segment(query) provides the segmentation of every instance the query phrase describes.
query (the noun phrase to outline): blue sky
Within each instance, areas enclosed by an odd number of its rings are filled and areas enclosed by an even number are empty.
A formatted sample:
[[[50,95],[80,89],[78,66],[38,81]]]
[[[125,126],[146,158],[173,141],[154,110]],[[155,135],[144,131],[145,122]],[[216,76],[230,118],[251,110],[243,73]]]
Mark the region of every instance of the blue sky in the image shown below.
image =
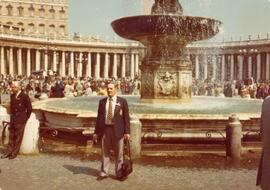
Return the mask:
[[[257,35],[260,34],[261,38],[265,37],[268,31],[270,34],[270,0],[179,0],[184,10],[184,15],[195,16],[201,16],[213,18],[221,20],[223,23],[222,31],[217,35],[216,39],[220,40],[224,38],[225,40],[234,39],[239,39],[241,35],[241,39],[247,39],[248,35],[251,34],[253,38],[257,38]],[[70,7],[69,8],[69,30],[70,34],[78,32],[84,35],[98,35],[100,38],[110,40],[119,40],[109,24],[114,20],[121,17],[137,15],[141,14],[140,3],[141,0],[69,0]],[[152,2],[150,2],[148,8],[150,13]]]

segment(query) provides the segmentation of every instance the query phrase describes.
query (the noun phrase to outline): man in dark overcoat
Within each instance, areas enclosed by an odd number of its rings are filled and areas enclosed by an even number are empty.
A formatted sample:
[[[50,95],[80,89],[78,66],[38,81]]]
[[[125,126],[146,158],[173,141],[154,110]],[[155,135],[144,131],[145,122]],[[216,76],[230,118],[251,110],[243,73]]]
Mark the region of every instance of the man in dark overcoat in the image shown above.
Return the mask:
[[[99,102],[98,110],[94,135],[95,140],[99,135],[102,140],[102,161],[100,174],[97,180],[101,180],[108,177],[108,173],[110,161],[110,151],[111,147],[113,148],[115,157],[115,170],[116,178],[121,181],[125,180],[126,178],[122,176],[121,170],[121,166],[123,162],[124,139],[130,139],[130,121],[128,105],[126,99],[117,96],[116,94],[117,90],[115,84],[111,83],[107,85],[107,93],[108,97],[101,99]]]
[[[10,110],[10,118],[9,137],[9,141],[6,152],[5,154],[0,157],[3,158],[7,158],[12,159],[16,158],[16,157],[19,152],[23,137],[24,133],[25,126],[27,121],[30,116],[32,111],[32,107],[30,99],[28,95],[21,91],[21,87],[19,82],[18,81],[14,81],[11,85]]]
[[[259,186],[263,189],[261,190],[270,190],[270,96],[267,96],[264,101],[262,105],[261,118],[261,125],[262,145],[262,153],[261,160],[259,166],[257,180],[257,186]]]

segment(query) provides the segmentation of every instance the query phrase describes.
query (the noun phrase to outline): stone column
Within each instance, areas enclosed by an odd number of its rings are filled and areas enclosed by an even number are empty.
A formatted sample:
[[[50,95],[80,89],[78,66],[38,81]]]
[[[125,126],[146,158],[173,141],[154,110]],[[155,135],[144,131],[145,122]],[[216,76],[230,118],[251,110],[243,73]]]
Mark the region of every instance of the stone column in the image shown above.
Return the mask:
[[[13,47],[10,47],[9,52],[9,59],[10,57],[9,62],[9,73],[12,77],[14,74],[14,70],[13,63],[14,65],[13,56]]]
[[[95,72],[95,78],[98,79],[100,78],[100,53],[97,53],[96,57]]]
[[[238,66],[239,70],[237,74],[239,76],[237,78],[240,80],[244,79],[243,78],[243,64],[244,58],[243,60],[243,55],[238,55],[237,59],[238,57]]]
[[[117,78],[117,55],[115,52],[113,62],[113,76],[116,80]]]
[[[79,52],[79,61],[77,71],[77,75],[78,77],[82,77],[82,54],[83,56],[82,52]]]
[[[213,74],[212,79],[215,80],[216,79],[217,67],[217,59],[216,55],[213,55],[212,58],[213,72]]]
[[[44,61],[44,68],[46,72],[48,69],[48,53],[50,52],[46,51],[45,50],[44,59],[45,63]]]
[[[39,134],[39,121],[37,118],[35,113],[32,113],[26,124],[23,137],[22,143],[20,149],[20,153],[25,154],[38,154],[39,152],[38,144]]]
[[[199,55],[195,55],[195,79],[199,79]]]
[[[18,75],[22,75],[22,48],[19,48],[18,51]]]
[[[6,47],[1,47],[1,74],[6,75],[5,58],[4,57],[4,48]]]
[[[270,62],[269,64],[270,58],[270,53],[267,53],[266,56],[266,80],[269,80],[269,71],[270,67],[269,69],[270,66]]]
[[[122,56],[122,65],[121,72],[121,76],[123,79],[126,75],[126,57],[124,53]]]
[[[230,57],[230,64],[231,62],[230,66],[231,64],[230,69],[230,79],[231,81],[234,80],[234,56],[233,53]]]
[[[130,144],[131,154],[133,158],[139,158],[141,155],[141,135],[142,127],[141,123],[139,119],[136,115],[132,115],[131,117],[130,126],[131,139]]]
[[[27,49],[27,54],[26,69],[26,74],[28,78],[31,74],[31,60],[30,49]]]
[[[64,66],[66,66],[65,51],[62,51],[62,57],[60,70],[60,74],[62,77],[66,75],[66,67]]]
[[[36,70],[40,70],[40,52],[37,48],[36,50],[36,64],[35,62],[36,66]]]
[[[208,75],[208,68],[207,59],[207,55],[204,55],[204,59],[203,63],[204,67],[204,79],[207,79]]]
[[[239,120],[239,118],[235,115],[233,113],[233,115],[229,117],[229,121],[227,125],[226,126],[226,155],[227,157],[231,157],[233,161],[238,162],[240,161],[241,155],[241,150],[242,144],[241,146],[242,130],[242,125]]]
[[[256,76],[257,82],[261,79],[261,55],[259,52],[256,57],[257,59],[257,69],[256,67],[257,71],[257,78]]]
[[[139,73],[139,54],[135,54],[135,75],[138,75]]]
[[[87,72],[86,72],[88,77],[91,77],[91,71],[92,73],[91,68],[91,54],[92,53],[88,52],[88,56],[87,67]]]
[[[71,52],[70,55],[70,69],[69,73],[71,77],[74,77],[74,52]]]
[[[104,72],[104,78],[107,79],[109,78],[109,54],[107,53],[105,53],[105,57]]]
[[[53,69],[52,69],[55,73],[57,70],[57,52],[55,51],[53,51]]]
[[[248,78],[251,78],[252,74],[252,56],[249,56],[248,59]]]
[[[222,55],[222,59],[221,68],[221,81],[224,81],[225,79],[225,55]]]
[[[135,61],[134,53],[132,53],[131,56],[131,65],[130,70],[131,68],[130,76],[133,80],[134,79],[135,73],[134,71]]]

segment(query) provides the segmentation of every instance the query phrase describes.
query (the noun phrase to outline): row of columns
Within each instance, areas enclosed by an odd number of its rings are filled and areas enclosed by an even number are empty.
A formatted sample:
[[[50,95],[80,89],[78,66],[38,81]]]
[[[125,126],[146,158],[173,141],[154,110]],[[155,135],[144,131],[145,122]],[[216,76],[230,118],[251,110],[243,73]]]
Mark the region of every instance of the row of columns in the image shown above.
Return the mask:
[[[0,70],[1,74],[22,75],[30,76],[33,70],[51,70],[57,72],[60,76],[64,76],[68,75],[73,77],[75,76],[80,77],[84,76],[89,77],[93,77],[97,79],[102,78],[108,79],[112,77],[116,78],[125,77],[135,78],[139,73],[139,53],[121,54],[114,53],[86,52],[58,51],[54,50],[48,51],[36,49],[5,47],[0,47]],[[225,81],[226,80],[241,80],[252,77],[257,81],[270,79],[270,52],[262,53],[258,52],[251,54],[209,55],[205,54],[201,55],[196,54],[193,60],[194,68],[194,78],[199,79],[209,79]]]
[[[0,68],[1,74],[21,75],[25,75],[30,76],[33,70],[46,70],[44,71],[51,70],[57,72],[60,76],[64,76],[68,75],[73,77],[75,76],[80,77],[84,76],[89,77],[93,77],[97,79],[103,78],[107,79],[113,77],[117,79],[118,78],[128,77],[134,79],[139,73],[139,54],[135,53],[125,54],[126,53],[119,54],[115,53],[85,52],[59,51],[49,51],[43,50],[22,48],[4,47],[0,47]],[[110,55],[113,55],[111,60]],[[104,58],[103,60],[102,55]]]
[[[194,71],[194,75],[193,73],[195,79],[203,79],[222,80],[220,81],[229,80],[242,80],[253,77],[256,81],[265,80],[270,80],[270,52],[265,53],[260,53],[245,55],[246,54],[214,55],[209,55],[205,54],[201,55],[196,54],[192,60]]]

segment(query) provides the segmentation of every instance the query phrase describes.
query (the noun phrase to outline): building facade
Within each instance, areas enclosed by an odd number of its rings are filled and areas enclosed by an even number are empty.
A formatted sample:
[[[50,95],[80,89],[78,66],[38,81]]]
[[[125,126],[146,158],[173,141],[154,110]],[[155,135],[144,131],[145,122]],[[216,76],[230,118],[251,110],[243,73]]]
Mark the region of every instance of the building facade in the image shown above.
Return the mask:
[[[24,29],[26,35],[31,36],[68,36],[68,0],[16,0],[18,1],[10,0],[1,0],[0,5],[0,23],[9,25],[18,26]]]
[[[16,1],[12,0],[1,0],[0,5],[0,73],[5,75],[8,74],[13,75],[30,76],[33,71],[42,70],[47,71],[51,70],[62,76],[92,77],[97,79],[102,78],[119,78],[126,77],[135,78],[139,71],[139,51],[144,48],[137,43],[109,43],[96,39],[91,36],[70,36],[68,33],[68,0],[20,0]]]

